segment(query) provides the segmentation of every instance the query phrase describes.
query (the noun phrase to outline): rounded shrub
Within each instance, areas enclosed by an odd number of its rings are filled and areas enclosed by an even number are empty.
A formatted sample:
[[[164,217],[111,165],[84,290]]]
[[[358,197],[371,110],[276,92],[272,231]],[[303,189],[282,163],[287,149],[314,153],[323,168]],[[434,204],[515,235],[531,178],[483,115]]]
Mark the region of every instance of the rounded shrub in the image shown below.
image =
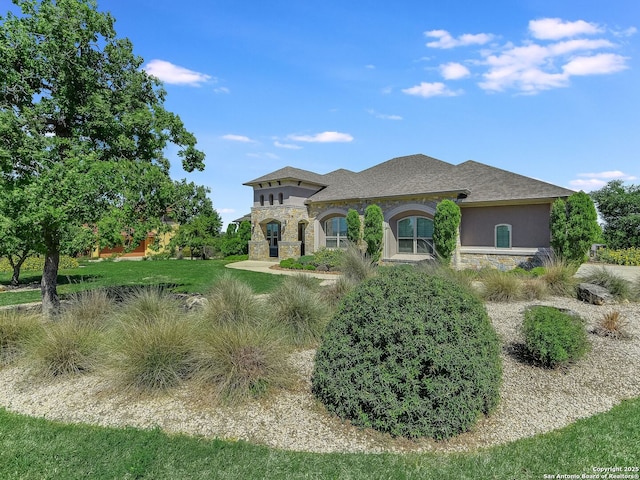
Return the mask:
[[[499,341],[482,303],[469,290],[450,279],[405,267],[389,269],[355,287],[344,299],[323,335],[322,343],[316,354],[312,385],[313,392],[329,410],[359,426],[370,427],[396,436],[446,438],[468,430],[481,414],[486,414],[498,404],[502,370]]]
[[[524,317],[523,330],[527,351],[535,361],[543,366],[553,368],[579,359],[590,349],[585,328],[583,322],[578,316],[569,314],[554,307],[544,306],[536,306],[527,310]]]

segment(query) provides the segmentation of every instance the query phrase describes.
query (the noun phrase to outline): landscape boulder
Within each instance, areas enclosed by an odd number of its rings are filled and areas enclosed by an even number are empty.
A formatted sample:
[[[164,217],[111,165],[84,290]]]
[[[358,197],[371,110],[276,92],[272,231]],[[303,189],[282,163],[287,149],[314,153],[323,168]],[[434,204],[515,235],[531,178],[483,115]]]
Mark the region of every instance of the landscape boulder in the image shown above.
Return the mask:
[[[607,289],[598,285],[587,283],[580,283],[577,288],[577,296],[579,300],[596,305],[603,305],[607,303],[611,303],[613,301],[613,297]]]

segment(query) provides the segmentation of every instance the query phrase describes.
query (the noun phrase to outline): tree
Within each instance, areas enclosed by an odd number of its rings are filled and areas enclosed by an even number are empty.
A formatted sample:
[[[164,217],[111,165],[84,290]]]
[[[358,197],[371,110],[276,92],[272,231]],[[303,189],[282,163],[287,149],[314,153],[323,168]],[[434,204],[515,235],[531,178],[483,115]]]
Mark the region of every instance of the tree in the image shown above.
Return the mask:
[[[59,304],[56,282],[62,237],[75,225],[96,225],[102,242],[108,235],[112,241],[124,231],[133,242],[144,237],[150,229],[161,225],[161,219],[171,201],[173,186],[169,176],[169,162],[162,154],[167,143],[177,144],[184,170],[204,169],[204,154],[195,148],[196,138],[186,130],[178,116],[164,109],[165,92],[159,81],[142,70],[142,59],[134,55],[131,41],[116,37],[112,15],[98,11],[95,0],[12,0],[21,10],[20,17],[9,13],[0,19],[0,173],[1,189],[11,192],[23,190],[37,215],[32,225],[38,248],[46,256],[41,285],[44,314],[56,311]]]
[[[461,212],[459,206],[454,202],[446,198],[437,204],[434,219],[434,228],[433,237],[435,250],[444,263],[448,264],[456,248],[457,244],[458,231],[461,219]]]
[[[557,199],[552,206],[550,225],[552,238],[551,243],[555,253],[561,258],[571,263],[583,263],[587,257],[590,247],[598,238],[600,234],[600,228],[597,222],[597,213],[593,202],[587,194],[581,191],[570,195],[565,203],[562,199]]]
[[[550,219],[551,245],[555,254],[560,258],[565,258],[569,249],[567,234],[567,208],[566,203],[563,199],[559,198],[554,201],[551,208]]]
[[[597,209],[605,223],[603,234],[608,247],[612,249],[620,249],[633,247],[640,248],[640,185],[624,186],[622,180],[613,180],[599,190],[591,192],[591,197],[597,205]]]
[[[360,242],[362,237],[361,230],[361,222],[359,213],[354,209],[349,209],[347,213],[346,219],[347,227],[347,239],[352,243],[357,246]]]
[[[371,256],[372,261],[376,262],[380,259],[382,251],[383,231],[383,222],[384,218],[382,210],[378,205],[373,204],[368,206],[365,210],[364,219],[364,230],[363,238],[367,245],[367,253]]]
[[[237,255],[243,255],[248,253],[248,243],[251,238],[251,223],[245,220],[238,225],[234,223],[228,225],[225,237],[221,239],[220,250],[224,256]]]

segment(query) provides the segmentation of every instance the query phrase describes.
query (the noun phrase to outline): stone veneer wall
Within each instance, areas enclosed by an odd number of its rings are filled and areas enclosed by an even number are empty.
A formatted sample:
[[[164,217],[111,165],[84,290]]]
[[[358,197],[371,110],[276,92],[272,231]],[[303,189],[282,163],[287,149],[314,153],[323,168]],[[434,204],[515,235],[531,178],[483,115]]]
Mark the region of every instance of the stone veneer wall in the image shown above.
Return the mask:
[[[455,265],[457,269],[470,269],[495,268],[502,271],[507,271],[519,267],[529,267],[542,266],[546,253],[542,251],[534,254],[511,254],[483,253],[458,253]]]
[[[308,223],[309,219],[306,206],[302,205],[271,205],[253,207],[251,212],[252,226],[252,235],[249,244],[249,258],[253,260],[269,260],[269,246],[265,237],[266,224],[275,221],[280,222],[281,228],[281,238],[279,244],[279,259],[296,257],[300,256],[301,243],[298,239],[298,226],[300,222],[306,223],[305,243],[310,236],[309,228],[312,234],[313,230]]]

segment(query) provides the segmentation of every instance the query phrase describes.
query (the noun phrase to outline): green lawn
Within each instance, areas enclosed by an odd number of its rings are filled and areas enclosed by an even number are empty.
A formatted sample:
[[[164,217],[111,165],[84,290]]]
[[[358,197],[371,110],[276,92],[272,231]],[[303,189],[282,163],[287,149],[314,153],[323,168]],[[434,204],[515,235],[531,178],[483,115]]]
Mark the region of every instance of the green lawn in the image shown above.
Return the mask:
[[[224,272],[229,272],[247,282],[258,293],[268,292],[282,281],[279,275],[275,275],[246,271],[228,269],[224,267],[228,262],[221,260],[156,260],[152,261],[83,262],[80,268],[60,271],[58,278],[58,293],[62,296],[69,293],[87,289],[116,286],[131,286],[156,284],[169,285],[175,292],[205,293]],[[40,301],[40,291],[0,293],[0,306]],[[20,283],[40,282],[41,272],[24,271],[21,275]],[[0,284],[8,285],[11,277],[9,273],[0,273]]]
[[[158,430],[116,429],[77,425],[68,425],[17,415],[0,408],[0,478],[6,479],[200,479],[475,479],[542,479],[546,475],[579,475],[593,473],[593,467],[640,467],[640,398],[623,402],[609,412],[580,421],[559,431],[468,454],[317,454],[282,451],[240,442],[232,442],[168,435]]]

